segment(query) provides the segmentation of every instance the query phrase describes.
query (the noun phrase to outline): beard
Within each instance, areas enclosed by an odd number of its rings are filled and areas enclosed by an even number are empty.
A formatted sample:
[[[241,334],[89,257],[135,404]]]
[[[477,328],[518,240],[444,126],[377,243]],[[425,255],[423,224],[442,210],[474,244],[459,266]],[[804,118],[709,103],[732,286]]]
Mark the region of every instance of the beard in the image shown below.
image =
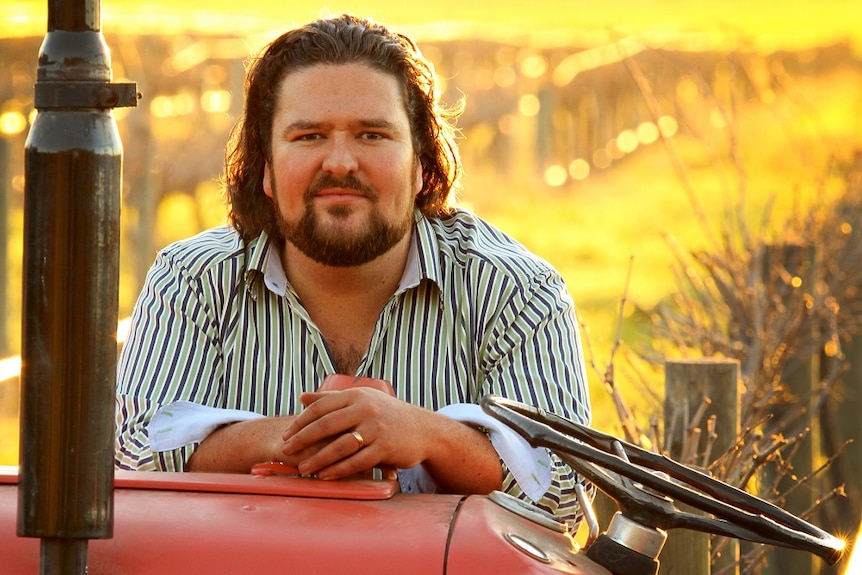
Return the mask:
[[[408,211],[401,219],[389,221],[376,209],[377,191],[361,183],[353,174],[342,178],[327,174],[314,182],[304,195],[304,211],[298,220],[291,222],[282,215],[277,202],[277,191],[273,188],[278,228],[284,238],[311,259],[324,265],[339,267],[357,266],[370,262],[391,249],[410,231],[412,224],[412,211]],[[340,228],[336,225],[324,226],[314,209],[313,201],[317,191],[327,187],[338,187],[361,191],[372,203],[374,207],[364,227],[356,231]],[[336,205],[328,208],[327,213],[335,220],[345,220],[354,212],[351,206]]]

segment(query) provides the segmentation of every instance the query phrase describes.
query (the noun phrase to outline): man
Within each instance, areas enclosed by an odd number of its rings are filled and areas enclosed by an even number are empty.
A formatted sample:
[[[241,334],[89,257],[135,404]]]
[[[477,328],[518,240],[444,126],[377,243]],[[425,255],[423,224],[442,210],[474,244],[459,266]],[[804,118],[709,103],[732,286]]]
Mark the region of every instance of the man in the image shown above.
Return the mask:
[[[275,40],[248,70],[245,116],[235,130],[225,172],[231,226],[210,230],[161,250],[145,281],[118,369],[116,466],[134,469],[247,472],[257,462],[280,461],[324,480],[345,477],[378,466],[396,467],[404,489],[483,494],[500,488],[570,520],[578,510],[572,494],[578,476],[556,456],[515,443],[514,432],[490,421],[475,404],[492,392],[586,423],[590,414],[582,353],[571,300],[559,273],[506,235],[450,202],[461,171],[451,122],[457,115],[436,100],[433,71],[410,40],[374,23],[346,16],[310,23]],[[321,392],[320,384],[333,373],[389,381],[395,396],[367,387]]]

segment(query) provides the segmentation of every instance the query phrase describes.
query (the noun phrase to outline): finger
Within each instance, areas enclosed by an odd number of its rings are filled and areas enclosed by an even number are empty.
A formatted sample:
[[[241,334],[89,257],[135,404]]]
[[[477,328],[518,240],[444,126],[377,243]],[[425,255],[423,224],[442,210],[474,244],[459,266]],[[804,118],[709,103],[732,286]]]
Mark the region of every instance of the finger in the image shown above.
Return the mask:
[[[320,399],[338,392],[329,391],[327,392],[305,392],[301,393],[299,399],[303,406],[307,407]]]
[[[355,413],[347,408],[330,412],[300,429],[293,428],[285,437],[284,443],[282,447],[285,454],[295,454],[312,445],[322,443],[329,444],[335,442],[343,435],[354,429],[360,422]],[[336,443],[340,448],[337,455],[343,457],[353,452],[343,447],[344,441]],[[348,447],[356,447],[356,437],[350,436],[353,440],[352,444],[348,443]]]
[[[356,439],[357,443],[357,450],[361,450],[365,443],[364,437],[356,430],[354,430],[349,433]]]
[[[328,413],[344,407],[349,404],[349,397],[340,392],[305,392],[300,395],[300,401],[304,408],[297,416],[294,424],[301,427],[319,418]]]
[[[357,431],[342,434],[329,443],[326,447],[299,463],[298,468],[302,474],[314,474],[323,479],[333,479],[350,475],[370,469],[378,463],[374,450],[369,450],[369,441]]]
[[[353,429],[362,422],[374,422],[379,425],[386,410],[385,405],[390,401],[397,401],[379,391],[365,388],[356,388],[348,390],[331,392],[310,393],[308,399],[313,400],[296,418],[283,435],[286,453],[293,453],[313,443],[335,437]]]
[[[313,456],[328,445],[328,442],[321,442],[316,444],[303,448],[294,452],[287,452],[282,447],[282,453],[284,457],[284,462],[298,468],[299,463]]]
[[[349,397],[343,396],[339,396],[340,392],[334,392],[312,393],[301,393],[300,400],[306,407],[294,419],[284,432],[282,438],[286,440],[295,435],[308,426],[318,421],[327,415],[349,406]],[[335,433],[342,430],[336,429],[330,432]]]

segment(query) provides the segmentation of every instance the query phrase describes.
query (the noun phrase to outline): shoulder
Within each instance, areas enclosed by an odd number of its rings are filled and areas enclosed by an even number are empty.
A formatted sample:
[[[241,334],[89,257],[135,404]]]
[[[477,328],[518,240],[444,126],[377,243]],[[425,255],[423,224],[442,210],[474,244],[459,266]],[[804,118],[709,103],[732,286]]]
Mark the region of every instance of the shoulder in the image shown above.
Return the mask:
[[[228,226],[223,226],[206,230],[194,236],[172,243],[159,251],[158,258],[172,267],[181,268],[183,272],[195,277],[207,274],[211,270],[225,265],[243,267],[246,256],[247,247],[236,230]]]
[[[558,275],[557,271],[545,260],[529,250],[520,242],[502,230],[471,212],[458,208],[449,217],[427,219],[429,227],[434,230],[441,258],[451,264],[465,268],[493,269],[522,282],[531,280],[538,276]]]

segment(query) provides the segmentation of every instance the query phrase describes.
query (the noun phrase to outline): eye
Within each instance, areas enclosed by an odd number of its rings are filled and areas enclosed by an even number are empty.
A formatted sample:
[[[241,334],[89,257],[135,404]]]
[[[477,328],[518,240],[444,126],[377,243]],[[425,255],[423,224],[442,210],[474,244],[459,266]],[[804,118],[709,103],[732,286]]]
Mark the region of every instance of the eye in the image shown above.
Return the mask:
[[[376,141],[388,139],[387,135],[381,132],[364,132],[360,135],[362,139],[372,141]]]
[[[291,139],[291,141],[300,142],[309,142],[318,140],[324,138],[323,134],[316,132],[310,133],[301,133],[294,135]]]

